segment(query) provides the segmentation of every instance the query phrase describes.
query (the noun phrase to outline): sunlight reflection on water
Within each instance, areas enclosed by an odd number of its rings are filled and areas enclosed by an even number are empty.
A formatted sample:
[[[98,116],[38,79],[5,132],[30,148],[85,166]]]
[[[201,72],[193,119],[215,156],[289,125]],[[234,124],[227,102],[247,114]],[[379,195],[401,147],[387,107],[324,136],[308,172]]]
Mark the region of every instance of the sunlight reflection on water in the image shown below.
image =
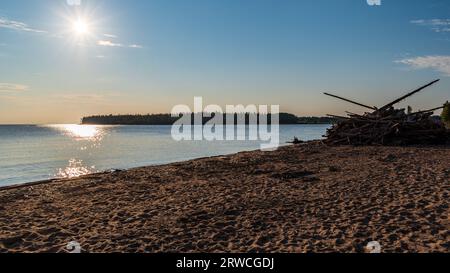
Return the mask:
[[[96,172],[96,166],[89,166],[81,160],[76,158],[89,157],[88,153],[92,153],[95,149],[100,147],[103,139],[107,133],[106,126],[87,125],[65,124],[60,125],[49,125],[48,127],[60,132],[64,136],[73,140],[75,146],[81,152],[75,158],[71,158],[65,167],[57,169],[54,178],[72,178],[94,173]]]
[[[30,126],[26,125],[12,126],[0,126],[0,186],[12,185],[61,177],[73,177],[85,174],[106,171],[112,169],[128,169],[143,166],[164,164],[212,156],[216,156],[245,151],[256,150],[260,147],[260,143],[248,141],[214,142],[203,141],[195,142],[176,142],[171,138],[171,126],[114,126],[50,125]],[[303,140],[319,139],[331,125],[282,125],[280,129],[280,144],[292,140],[295,135]]]
[[[104,128],[100,127],[102,126],[89,125],[64,124],[66,125],[52,125],[51,127],[56,129],[60,131],[65,135],[70,137],[76,140],[101,141],[103,138],[105,134]]]
[[[90,174],[94,172],[95,172],[95,166],[88,167],[84,165],[82,160],[70,159],[72,160],[69,160],[68,166],[63,169],[59,169],[59,170],[55,176],[57,178],[73,178],[78,177],[84,175]]]

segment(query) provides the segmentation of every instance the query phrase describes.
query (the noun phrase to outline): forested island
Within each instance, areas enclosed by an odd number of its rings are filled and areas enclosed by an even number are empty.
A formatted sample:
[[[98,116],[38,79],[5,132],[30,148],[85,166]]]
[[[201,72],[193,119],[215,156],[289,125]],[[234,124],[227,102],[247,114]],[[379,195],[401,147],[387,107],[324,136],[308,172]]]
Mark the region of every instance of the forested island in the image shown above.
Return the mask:
[[[85,117],[81,119],[81,124],[86,125],[172,125],[181,117],[173,117],[169,114],[148,114],[146,115],[101,115]],[[298,117],[295,115],[287,113],[280,113],[279,123],[284,125],[303,124],[331,124],[336,122],[336,119],[328,117]],[[246,124],[250,123],[249,114],[246,114]],[[208,122],[211,118],[203,117],[203,123]],[[267,119],[269,123],[271,118],[269,113]],[[191,120],[194,120],[194,114],[191,114],[192,116]],[[226,114],[224,114],[224,119],[226,122]],[[235,116],[235,121],[237,120]]]

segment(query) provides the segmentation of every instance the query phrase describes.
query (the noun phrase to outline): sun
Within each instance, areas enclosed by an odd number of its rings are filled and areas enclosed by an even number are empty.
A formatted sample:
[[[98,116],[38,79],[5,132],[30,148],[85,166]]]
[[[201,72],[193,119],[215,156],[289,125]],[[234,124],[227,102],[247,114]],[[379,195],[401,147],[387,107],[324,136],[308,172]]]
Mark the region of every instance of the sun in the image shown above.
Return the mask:
[[[78,48],[86,48],[95,41],[98,37],[99,18],[97,14],[95,14],[93,10],[77,8],[73,9],[62,11],[59,16],[62,21],[61,22],[60,27],[58,31],[58,35],[62,38],[69,44]]]
[[[77,20],[73,21],[72,26],[73,31],[77,36],[81,37],[85,36],[89,34],[90,30],[89,24],[87,20],[82,18],[78,18]]]

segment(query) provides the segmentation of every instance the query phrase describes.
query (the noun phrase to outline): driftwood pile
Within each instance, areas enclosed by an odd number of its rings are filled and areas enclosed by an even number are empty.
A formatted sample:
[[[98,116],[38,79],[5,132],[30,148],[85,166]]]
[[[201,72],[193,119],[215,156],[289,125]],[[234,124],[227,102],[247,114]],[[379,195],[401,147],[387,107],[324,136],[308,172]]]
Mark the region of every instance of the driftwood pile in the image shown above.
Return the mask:
[[[327,131],[324,142],[331,145],[402,145],[425,144],[444,144],[449,142],[450,132],[440,120],[432,118],[434,111],[444,108],[443,106],[428,110],[413,113],[404,109],[395,109],[394,105],[432,85],[440,80],[436,80],[380,108],[373,107],[327,93],[324,94],[373,110],[372,112],[361,115],[347,112],[349,117],[329,115],[339,120],[332,128]]]

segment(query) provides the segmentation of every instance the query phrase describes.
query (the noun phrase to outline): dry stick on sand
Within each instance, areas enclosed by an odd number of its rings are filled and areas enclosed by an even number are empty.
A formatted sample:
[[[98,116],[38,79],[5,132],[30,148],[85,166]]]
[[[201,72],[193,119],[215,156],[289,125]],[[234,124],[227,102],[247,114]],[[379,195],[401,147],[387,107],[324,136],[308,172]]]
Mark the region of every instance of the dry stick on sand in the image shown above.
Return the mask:
[[[358,102],[353,101],[345,98],[328,93],[324,93],[325,95],[333,97],[344,101],[349,102],[353,104],[359,105],[359,106],[373,110],[377,110],[377,108],[365,105]]]

